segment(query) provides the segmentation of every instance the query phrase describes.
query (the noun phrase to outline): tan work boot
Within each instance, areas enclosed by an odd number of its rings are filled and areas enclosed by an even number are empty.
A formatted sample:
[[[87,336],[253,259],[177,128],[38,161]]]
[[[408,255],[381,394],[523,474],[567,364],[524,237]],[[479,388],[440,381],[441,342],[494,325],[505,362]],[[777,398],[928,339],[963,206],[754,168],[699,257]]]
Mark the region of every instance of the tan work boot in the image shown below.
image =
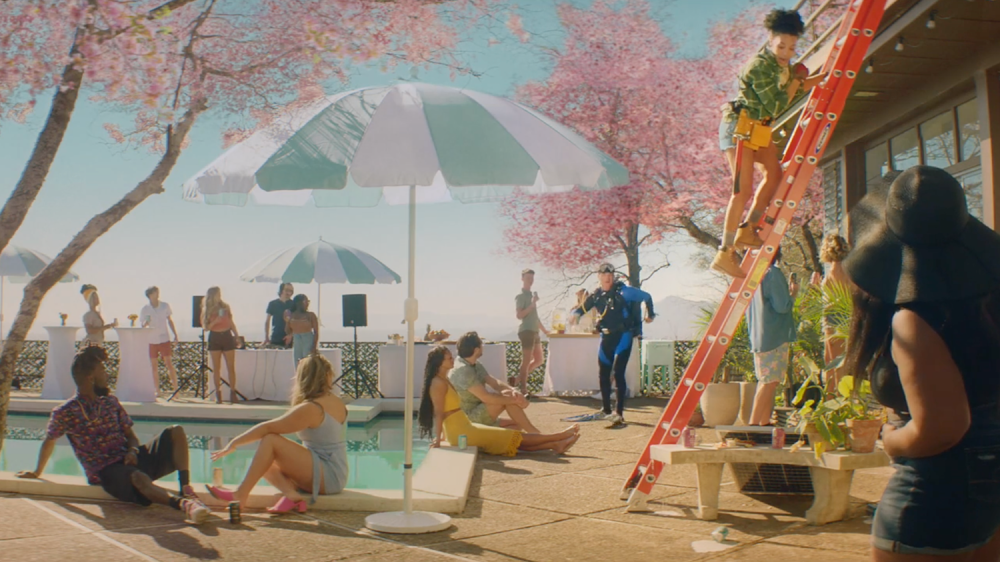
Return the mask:
[[[763,241],[757,234],[757,229],[749,225],[738,227],[735,243],[736,247],[747,248],[759,248],[763,245]]]
[[[741,270],[741,261],[733,248],[720,248],[712,262],[712,269],[719,272],[735,278],[745,278],[746,274]]]

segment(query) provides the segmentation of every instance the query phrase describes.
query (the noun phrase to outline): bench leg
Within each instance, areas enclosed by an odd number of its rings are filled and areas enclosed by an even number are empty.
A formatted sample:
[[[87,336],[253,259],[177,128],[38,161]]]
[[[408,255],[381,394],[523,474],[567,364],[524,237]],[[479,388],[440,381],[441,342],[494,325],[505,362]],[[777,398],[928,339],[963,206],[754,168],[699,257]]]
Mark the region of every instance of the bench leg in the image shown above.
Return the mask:
[[[698,517],[702,520],[716,520],[718,515],[719,496],[724,463],[697,463],[698,500]]]
[[[853,474],[853,470],[833,470],[814,466],[810,468],[811,478],[815,494],[814,502],[806,514],[806,520],[811,525],[821,525],[831,522],[843,520],[847,513],[849,505],[849,495]]]

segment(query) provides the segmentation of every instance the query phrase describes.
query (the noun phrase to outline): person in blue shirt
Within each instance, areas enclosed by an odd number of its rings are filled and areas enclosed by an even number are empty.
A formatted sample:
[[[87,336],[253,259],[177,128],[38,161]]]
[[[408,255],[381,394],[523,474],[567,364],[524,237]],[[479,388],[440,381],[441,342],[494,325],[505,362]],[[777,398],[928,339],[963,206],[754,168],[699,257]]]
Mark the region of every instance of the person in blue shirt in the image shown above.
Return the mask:
[[[592,309],[596,310],[598,318],[597,327],[601,333],[599,353],[599,377],[602,400],[602,410],[594,418],[612,421],[612,427],[625,426],[623,414],[627,390],[625,371],[631,354],[634,334],[641,332],[640,308],[633,306],[637,303],[646,303],[646,322],[651,322],[655,316],[652,298],[648,293],[615,280],[615,267],[606,263],[598,268],[600,287],[586,297],[581,305],[571,311],[578,319]],[[611,410],[611,376],[613,372],[618,396],[615,412]]]
[[[745,316],[749,332],[750,348],[753,353],[757,384],[753,407],[748,423],[752,426],[765,426],[770,424],[777,387],[786,374],[789,358],[789,343],[795,340],[796,334],[793,317],[793,307],[799,287],[794,277],[790,285],[779,267],[781,252],[780,248],[776,251],[774,260],[764,276],[759,287],[755,293]]]

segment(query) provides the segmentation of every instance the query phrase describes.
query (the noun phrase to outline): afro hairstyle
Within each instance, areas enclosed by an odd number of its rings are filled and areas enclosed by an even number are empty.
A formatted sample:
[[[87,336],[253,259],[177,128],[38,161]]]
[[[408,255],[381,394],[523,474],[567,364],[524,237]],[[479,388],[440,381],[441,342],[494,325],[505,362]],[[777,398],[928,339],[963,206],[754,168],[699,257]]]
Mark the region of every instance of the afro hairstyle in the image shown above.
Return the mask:
[[[799,37],[804,33],[804,23],[799,13],[794,10],[773,9],[764,19],[764,26],[771,33],[776,35],[783,34]]]

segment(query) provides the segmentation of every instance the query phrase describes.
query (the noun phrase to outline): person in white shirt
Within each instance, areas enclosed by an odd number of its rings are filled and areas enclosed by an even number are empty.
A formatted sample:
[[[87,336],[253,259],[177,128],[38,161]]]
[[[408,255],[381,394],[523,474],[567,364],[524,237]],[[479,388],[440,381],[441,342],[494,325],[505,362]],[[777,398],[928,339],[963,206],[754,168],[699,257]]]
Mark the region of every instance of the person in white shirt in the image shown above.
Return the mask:
[[[153,331],[149,347],[149,355],[151,363],[154,386],[158,393],[160,388],[159,367],[158,357],[162,357],[168,372],[171,384],[171,391],[177,391],[177,372],[172,360],[172,345],[168,328],[173,334],[173,342],[178,342],[178,337],[176,328],[172,320],[172,310],[169,304],[159,300],[159,287],[153,286],[144,291],[150,302],[141,309],[140,316],[143,327],[151,327]]]

